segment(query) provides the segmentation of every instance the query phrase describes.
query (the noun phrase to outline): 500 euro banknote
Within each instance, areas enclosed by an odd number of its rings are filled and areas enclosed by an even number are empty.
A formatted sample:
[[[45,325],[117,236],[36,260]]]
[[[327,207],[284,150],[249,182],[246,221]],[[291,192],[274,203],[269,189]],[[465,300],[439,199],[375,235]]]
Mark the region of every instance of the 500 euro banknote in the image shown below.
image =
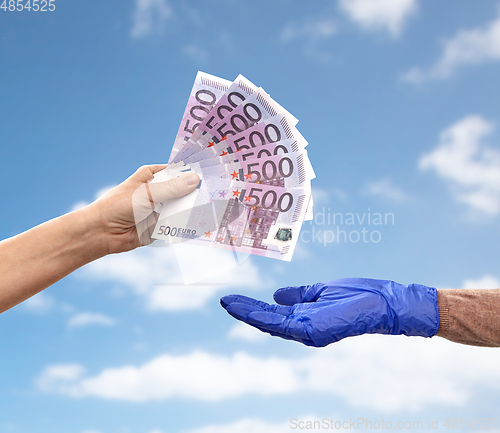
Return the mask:
[[[152,238],[169,242],[188,242],[209,247],[259,255],[288,261],[291,260],[310,195],[309,191],[298,188],[286,188],[274,185],[266,185],[204,176],[198,188],[187,196],[169,201],[168,205],[163,207],[153,233]]]
[[[219,141],[212,131],[221,127],[221,123],[230,116],[233,120],[238,119],[245,123],[245,117],[249,120],[254,120],[246,116],[241,116],[250,108],[248,108],[238,115],[232,117],[231,113],[245,102],[251,106],[255,103],[246,99],[259,91],[260,95],[256,95],[256,99],[261,101],[267,106],[272,106],[273,110],[279,113],[286,113],[293,125],[297,124],[298,120],[290,113],[268,95],[262,88],[259,88],[240,74],[220,99],[196,129],[177,156],[176,161],[185,160],[187,156],[200,151],[209,146],[210,141],[215,142]],[[234,123],[233,128],[238,130],[238,126]],[[223,136],[227,137],[228,133]]]
[[[173,158],[172,162],[186,161],[188,157],[203,150],[204,149],[239,133],[259,123],[277,115],[283,112],[283,108],[274,102],[262,89],[259,89],[245,99],[245,101],[229,112],[216,124],[207,124],[209,131],[202,135],[198,141],[191,143]]]
[[[294,184],[293,187],[305,187],[310,190],[310,180],[314,179],[315,175],[304,147],[308,144],[296,129],[294,134],[290,129],[290,133],[283,136],[291,136],[292,138],[274,142],[259,142],[260,145],[254,147],[255,142],[250,139],[252,133],[247,134],[245,133],[239,134],[236,142],[229,141],[219,144],[225,146],[225,150],[221,152],[217,150],[215,146],[208,148],[188,159],[190,166],[195,167],[197,163],[202,169],[206,167],[222,165],[224,169],[227,169],[227,165],[234,162],[243,163],[255,158],[260,159],[262,164],[267,160],[277,155],[281,154],[302,153],[304,156],[298,160],[295,167],[300,168],[301,166],[305,169],[296,173],[299,175],[305,171],[305,176],[299,176],[299,184]],[[309,220],[313,219],[313,202],[312,197],[308,204],[306,213],[305,220]],[[265,129],[265,123],[257,125],[260,128],[254,129],[253,133],[258,133],[260,130]],[[266,168],[272,168],[272,163],[267,163]],[[285,185],[289,184],[292,179],[288,179],[288,181]],[[269,124],[275,126],[274,122]],[[281,123],[286,125],[286,121]],[[219,156],[216,155],[220,152]]]
[[[205,176],[209,176],[255,183],[273,183],[280,182],[279,186],[287,188],[307,188],[315,175],[308,159],[306,151],[286,153],[278,153],[271,155],[268,149],[261,149],[269,153],[260,153],[255,157],[229,161],[222,164],[215,164],[211,165],[203,164],[204,161],[190,164],[190,168],[196,172],[201,173]]]
[[[287,147],[287,151],[298,151],[305,148],[308,144],[299,131],[295,128],[286,114],[280,114],[263,121],[245,130],[218,143],[209,144],[205,149],[188,157],[182,161],[186,164],[201,161],[208,161],[214,158],[227,156],[229,161],[230,155],[235,155],[239,152],[246,157],[252,157],[263,147],[273,144],[283,144]],[[220,161],[214,159],[214,163]]]
[[[186,106],[180,126],[170,155],[169,162],[173,161],[174,158],[208,114],[225,93],[231,84],[230,81],[202,72],[198,72]]]
[[[234,110],[238,106],[246,100],[249,96],[258,91],[258,87],[241,75],[240,74],[230,86],[226,92],[207,115],[204,121],[202,121],[190,138],[186,146],[186,150],[190,145],[199,141],[202,142],[201,137],[208,132],[226,115]]]

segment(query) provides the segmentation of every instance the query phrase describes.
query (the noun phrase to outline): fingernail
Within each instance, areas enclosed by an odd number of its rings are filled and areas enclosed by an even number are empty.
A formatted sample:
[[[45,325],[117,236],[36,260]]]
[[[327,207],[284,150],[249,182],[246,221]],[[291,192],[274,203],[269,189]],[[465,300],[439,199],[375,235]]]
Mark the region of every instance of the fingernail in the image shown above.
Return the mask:
[[[184,180],[187,186],[191,186],[190,187],[198,184],[200,180],[198,175],[195,173],[188,173],[184,178]]]

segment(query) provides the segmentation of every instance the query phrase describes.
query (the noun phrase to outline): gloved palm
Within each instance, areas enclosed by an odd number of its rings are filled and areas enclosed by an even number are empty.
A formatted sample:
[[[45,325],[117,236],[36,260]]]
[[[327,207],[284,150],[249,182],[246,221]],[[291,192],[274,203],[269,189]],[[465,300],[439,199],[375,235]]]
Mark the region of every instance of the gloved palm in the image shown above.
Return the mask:
[[[349,278],[306,286],[281,288],[275,292],[274,298],[277,303],[272,305],[240,295],[229,295],[221,298],[221,305],[234,317],[272,335],[301,342],[307,345],[321,347],[350,336],[372,333],[429,337],[437,334],[439,319],[436,289],[416,284],[404,286],[392,281],[355,278]]]

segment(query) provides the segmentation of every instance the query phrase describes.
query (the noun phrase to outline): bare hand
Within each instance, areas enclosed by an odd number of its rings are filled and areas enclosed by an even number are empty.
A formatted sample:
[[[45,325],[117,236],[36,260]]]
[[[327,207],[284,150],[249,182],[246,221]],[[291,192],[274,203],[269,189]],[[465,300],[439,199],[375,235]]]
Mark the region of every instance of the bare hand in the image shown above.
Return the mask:
[[[189,173],[167,181],[155,183],[148,183],[153,179],[153,175],[166,167],[166,165],[152,165],[141,167],[130,177],[90,205],[87,210],[91,212],[96,212],[105,234],[104,238],[107,245],[107,254],[129,251],[143,245],[147,245],[152,242],[151,235],[158,218],[158,213],[153,212],[156,205],[165,200],[183,196],[194,190],[200,181],[198,175]]]

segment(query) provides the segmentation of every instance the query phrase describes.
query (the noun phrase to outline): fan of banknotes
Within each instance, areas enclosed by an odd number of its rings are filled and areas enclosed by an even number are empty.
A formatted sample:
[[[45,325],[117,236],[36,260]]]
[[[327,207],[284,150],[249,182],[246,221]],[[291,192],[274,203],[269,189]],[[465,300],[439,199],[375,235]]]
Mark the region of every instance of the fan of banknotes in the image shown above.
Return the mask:
[[[306,151],[307,142],[295,127],[299,121],[275,101],[262,88],[258,87],[241,75],[232,82],[198,71],[170,156],[167,168],[156,174],[153,182],[163,181],[193,170],[201,179],[199,186],[187,196],[166,201],[156,209],[160,214],[152,238],[171,243],[189,242],[193,244],[274,258],[287,261],[291,260],[303,221],[313,218],[313,206],[310,182],[315,176]]]

